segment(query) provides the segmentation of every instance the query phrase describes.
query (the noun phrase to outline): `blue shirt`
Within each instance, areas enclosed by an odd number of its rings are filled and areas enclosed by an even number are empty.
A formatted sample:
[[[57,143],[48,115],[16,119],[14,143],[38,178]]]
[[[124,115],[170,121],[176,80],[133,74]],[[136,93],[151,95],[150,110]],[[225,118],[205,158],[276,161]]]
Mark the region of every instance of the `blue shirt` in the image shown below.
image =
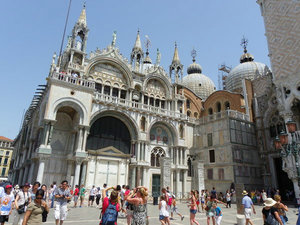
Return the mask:
[[[218,216],[222,216],[222,212],[220,207],[216,207],[215,210],[215,215]]]
[[[245,196],[242,200],[242,204],[244,205],[244,208],[252,208],[250,207],[254,204],[253,203],[250,197],[249,196]]]

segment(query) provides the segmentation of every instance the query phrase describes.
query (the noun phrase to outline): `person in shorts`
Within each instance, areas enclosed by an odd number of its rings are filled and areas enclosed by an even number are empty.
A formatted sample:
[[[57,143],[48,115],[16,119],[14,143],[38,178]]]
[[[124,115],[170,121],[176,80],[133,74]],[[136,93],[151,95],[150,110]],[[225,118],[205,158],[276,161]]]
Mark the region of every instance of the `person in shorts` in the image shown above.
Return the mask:
[[[80,209],[82,207],[85,197],[86,190],[83,184],[82,183],[80,190],[80,195],[79,193],[80,197]]]
[[[14,199],[15,201],[14,195],[12,192],[12,185],[6,185],[5,190],[1,195],[0,198],[1,198],[0,211],[0,221],[1,225],[4,225],[6,221],[7,223],[9,219],[9,215],[11,215],[13,206]]]
[[[168,208],[166,200],[167,199],[166,195],[162,195],[160,198],[159,209],[160,209],[159,216],[159,220],[161,223],[163,225],[169,224],[169,215]]]
[[[71,200],[71,196],[72,197],[69,189],[68,188],[68,181],[65,180],[61,182],[61,187],[56,188],[54,192],[54,194],[56,201],[56,205],[54,214],[56,222],[56,225],[62,225],[63,223],[66,219],[68,210],[67,205],[68,201]]]
[[[79,196],[79,185],[75,185],[74,194],[73,192],[74,200],[74,208],[78,207],[77,206],[77,204]]]
[[[174,212],[181,217],[181,221],[183,221],[184,217],[181,213],[179,213],[176,201],[176,197],[174,194],[172,197],[172,203],[171,214],[171,218],[169,219],[173,220],[173,216]]]
[[[253,203],[251,199],[248,195],[248,193],[245,189],[242,193],[243,197],[244,196],[242,200],[242,204],[244,208],[244,213],[246,221],[246,225],[250,224],[253,225],[252,221],[251,220],[252,210],[253,210],[253,213],[256,214],[256,213]],[[251,207],[253,209],[251,210]]]
[[[94,200],[95,202],[95,197],[97,190],[95,187],[95,186],[94,184],[90,190],[89,197],[88,207],[89,206],[93,206]]]
[[[213,203],[212,206],[214,209],[215,215],[215,219],[216,225],[220,225],[221,224],[222,216],[222,212],[220,207],[218,207],[216,203]]]

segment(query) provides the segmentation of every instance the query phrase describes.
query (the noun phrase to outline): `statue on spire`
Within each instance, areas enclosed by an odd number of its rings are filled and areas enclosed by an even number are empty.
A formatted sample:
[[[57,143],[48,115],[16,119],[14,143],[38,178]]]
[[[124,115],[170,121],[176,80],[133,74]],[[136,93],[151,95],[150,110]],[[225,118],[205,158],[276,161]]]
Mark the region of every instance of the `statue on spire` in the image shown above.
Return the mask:
[[[248,53],[247,52],[248,38],[247,40],[245,37],[244,35],[241,41],[241,45],[244,49],[244,53]]]
[[[197,56],[197,52],[194,47],[192,51],[191,50],[191,55],[193,59],[192,61],[194,62],[197,60],[195,59]]]
[[[159,66],[160,64],[161,58],[161,54],[158,48],[157,49],[157,54],[156,61],[156,65]]]
[[[117,31],[114,31],[112,37],[113,37],[112,41],[112,45],[111,43],[112,47],[115,47],[117,35]]]

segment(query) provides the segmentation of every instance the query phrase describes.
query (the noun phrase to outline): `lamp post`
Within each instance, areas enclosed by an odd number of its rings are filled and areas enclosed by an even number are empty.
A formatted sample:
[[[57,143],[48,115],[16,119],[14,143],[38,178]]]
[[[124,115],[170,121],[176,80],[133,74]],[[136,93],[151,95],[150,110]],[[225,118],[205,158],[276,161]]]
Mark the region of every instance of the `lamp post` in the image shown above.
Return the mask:
[[[298,186],[300,187],[300,163],[299,158],[300,148],[300,144],[296,142],[295,132],[296,130],[296,124],[294,121],[290,120],[286,123],[288,131],[291,134],[292,140],[290,144],[288,138],[288,133],[287,133],[283,131],[280,133],[279,137],[277,136],[274,142],[275,147],[277,150],[281,150],[281,156],[282,158],[286,158],[292,154],[294,156],[297,175]]]

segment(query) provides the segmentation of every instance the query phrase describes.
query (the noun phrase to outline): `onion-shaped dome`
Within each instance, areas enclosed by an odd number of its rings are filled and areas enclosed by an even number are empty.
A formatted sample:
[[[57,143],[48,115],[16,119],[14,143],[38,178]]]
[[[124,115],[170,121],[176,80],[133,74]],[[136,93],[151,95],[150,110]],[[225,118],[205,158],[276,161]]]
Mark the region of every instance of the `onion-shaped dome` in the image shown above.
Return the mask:
[[[241,56],[240,60],[241,64],[240,64],[230,71],[227,78],[226,79],[226,88],[228,91],[237,92],[241,92],[242,90],[242,80],[244,79],[253,80],[259,77],[267,75],[271,73],[271,72],[267,65],[264,64],[259,62],[254,62],[254,57],[250,54],[246,52]]]
[[[211,94],[216,90],[216,88],[213,82],[210,78],[203,74],[202,73],[202,67],[193,60],[193,63],[188,67],[187,71],[188,75],[184,77],[183,78],[183,85],[190,89],[194,92],[203,100],[204,100]]]

